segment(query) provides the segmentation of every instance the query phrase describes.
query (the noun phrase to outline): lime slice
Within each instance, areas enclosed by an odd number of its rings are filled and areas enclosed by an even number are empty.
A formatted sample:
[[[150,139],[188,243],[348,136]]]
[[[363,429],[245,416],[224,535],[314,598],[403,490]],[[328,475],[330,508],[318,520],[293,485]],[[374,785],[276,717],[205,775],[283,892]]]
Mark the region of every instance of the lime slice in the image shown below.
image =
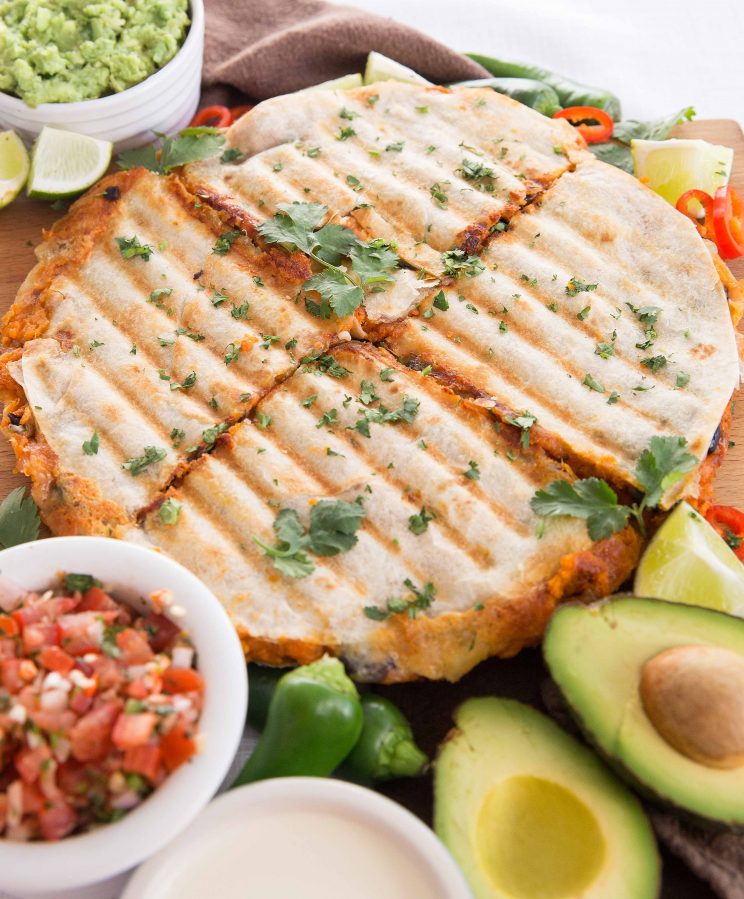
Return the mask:
[[[32,152],[30,173],[27,190],[29,197],[50,200],[69,198],[85,191],[105,174],[110,163],[113,146],[111,142],[95,139],[85,135],[44,127],[35,144]]]
[[[727,147],[711,144],[703,140],[673,139],[658,141],[634,139],[631,144],[635,175],[674,206],[680,196],[690,189],[701,189],[712,196],[717,188],[728,183],[733,161],[734,151]]]
[[[29,170],[29,158],[25,147],[17,135],[12,131],[0,132],[0,208],[5,207],[15,199],[25,184]]]
[[[427,85],[432,84],[412,69],[375,51],[371,51],[368,56],[364,76],[364,85],[389,80],[394,80]]]
[[[635,576],[634,593],[638,596],[654,597],[680,603],[705,607],[744,617],[744,567],[726,543],[703,517],[685,502],[681,502],[655,534],[642,557]]]
[[[359,73],[354,73],[320,83],[307,88],[299,92],[322,90],[348,90],[358,88],[363,85],[363,76]]]

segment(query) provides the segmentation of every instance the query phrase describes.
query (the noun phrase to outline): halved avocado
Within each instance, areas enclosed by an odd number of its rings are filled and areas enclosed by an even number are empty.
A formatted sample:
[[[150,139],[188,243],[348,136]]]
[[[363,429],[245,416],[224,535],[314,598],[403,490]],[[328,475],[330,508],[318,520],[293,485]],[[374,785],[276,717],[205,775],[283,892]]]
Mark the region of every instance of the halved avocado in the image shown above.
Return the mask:
[[[570,604],[560,607],[549,622],[543,648],[548,669],[586,735],[616,768],[649,795],[705,821],[744,827],[744,621],[717,611],[653,599],[620,596],[589,605]]]
[[[466,701],[455,713],[456,726],[442,746],[435,768],[434,828],[461,867],[476,899],[652,899],[658,894],[660,870],[653,833],[640,805],[599,759],[537,710],[511,699],[480,698]]]

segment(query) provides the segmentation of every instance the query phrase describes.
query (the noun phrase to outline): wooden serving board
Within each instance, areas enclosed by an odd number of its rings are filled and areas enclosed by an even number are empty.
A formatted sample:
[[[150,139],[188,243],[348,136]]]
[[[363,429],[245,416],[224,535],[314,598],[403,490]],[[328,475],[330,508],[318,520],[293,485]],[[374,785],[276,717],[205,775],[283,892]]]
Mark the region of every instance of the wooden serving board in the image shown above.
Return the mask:
[[[49,227],[64,213],[52,208],[49,203],[20,198],[0,212],[0,317],[7,310],[24,278],[35,263],[34,247],[42,241],[41,230]],[[715,486],[717,501],[744,507],[744,402],[735,409],[730,438],[733,444],[717,477]],[[704,120],[681,125],[675,132],[676,136],[700,138],[731,147],[736,151],[732,181],[741,195],[744,196],[744,135],[739,125],[734,120]],[[6,441],[0,438],[0,500],[12,489],[24,483],[27,479],[14,473],[14,457]],[[744,278],[744,258],[730,265],[737,278]]]

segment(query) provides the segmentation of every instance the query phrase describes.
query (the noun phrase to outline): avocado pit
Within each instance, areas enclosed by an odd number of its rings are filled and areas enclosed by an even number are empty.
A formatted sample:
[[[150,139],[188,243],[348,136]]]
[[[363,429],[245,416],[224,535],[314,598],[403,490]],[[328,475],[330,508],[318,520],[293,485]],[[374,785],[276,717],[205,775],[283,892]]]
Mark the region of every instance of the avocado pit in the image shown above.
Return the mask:
[[[687,757],[710,768],[732,769],[744,766],[744,657],[733,651],[715,646],[683,645],[664,650],[646,661],[641,670],[639,691],[644,710],[656,730],[670,746]]]

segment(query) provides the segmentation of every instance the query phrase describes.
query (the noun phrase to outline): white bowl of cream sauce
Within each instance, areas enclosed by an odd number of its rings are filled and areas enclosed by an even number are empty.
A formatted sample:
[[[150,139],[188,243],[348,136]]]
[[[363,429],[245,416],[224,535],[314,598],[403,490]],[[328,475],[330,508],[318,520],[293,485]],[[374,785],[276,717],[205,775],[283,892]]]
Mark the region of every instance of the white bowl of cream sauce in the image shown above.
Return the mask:
[[[211,895],[220,899],[244,899],[248,896],[264,899],[351,899],[471,899],[471,894],[455,862],[433,832],[402,806],[368,789],[336,780],[317,778],[280,778],[250,785],[228,792],[212,802],[174,842],[151,858],[132,877],[121,899],[202,899]]]

